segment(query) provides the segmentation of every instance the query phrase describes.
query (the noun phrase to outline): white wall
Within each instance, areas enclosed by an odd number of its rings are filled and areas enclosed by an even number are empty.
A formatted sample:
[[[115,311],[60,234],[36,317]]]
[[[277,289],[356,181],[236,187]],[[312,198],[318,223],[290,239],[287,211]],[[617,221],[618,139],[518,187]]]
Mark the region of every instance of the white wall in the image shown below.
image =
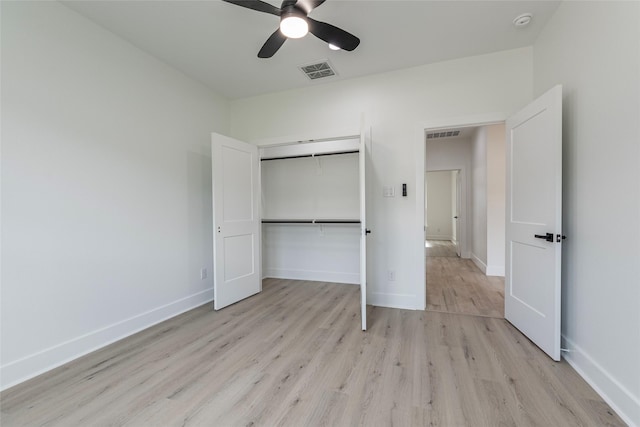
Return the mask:
[[[327,156],[266,160],[261,162],[262,212],[263,219],[360,219],[359,153],[349,153]]]
[[[267,277],[300,280],[309,280],[339,283],[360,284],[360,224],[341,224],[337,225],[317,224],[262,224],[263,247],[262,262],[263,276]]]
[[[115,340],[212,299],[212,263],[210,131],[226,132],[229,118],[226,100],[55,2],[2,2],[2,297],[1,308],[2,358],[1,387],[6,387]],[[200,268],[209,268],[209,279],[200,280]]]
[[[453,240],[453,235],[452,220],[453,215],[452,210],[452,175],[451,171],[435,171],[426,173],[426,227],[427,239],[448,240]]]
[[[471,243],[472,249],[471,258],[474,262],[482,271],[486,273],[487,256],[487,128],[483,126],[476,130],[472,143],[471,166],[472,171],[471,182],[471,215],[472,221],[471,228],[472,236]]]
[[[572,351],[564,356],[608,401],[632,425],[640,425],[640,131],[640,2],[563,2],[534,45],[534,81],[536,94],[541,94],[556,84],[563,84],[563,231],[568,237],[563,246],[563,318],[562,322],[563,346]]]
[[[486,219],[487,245],[486,249],[487,257],[487,275],[504,276],[505,272],[505,221],[506,175],[506,145],[505,124],[486,125],[487,144],[486,163]]]
[[[480,126],[474,136],[472,147],[472,233],[472,251],[471,258],[478,267],[486,274],[492,276],[504,276],[505,264],[505,196],[506,160],[505,131],[504,123]]]

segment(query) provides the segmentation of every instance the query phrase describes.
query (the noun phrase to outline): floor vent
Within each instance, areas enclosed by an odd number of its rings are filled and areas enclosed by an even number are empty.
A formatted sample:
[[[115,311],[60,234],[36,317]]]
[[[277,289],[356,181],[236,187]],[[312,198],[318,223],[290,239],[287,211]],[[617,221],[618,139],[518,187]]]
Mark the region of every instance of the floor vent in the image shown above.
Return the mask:
[[[335,72],[327,61],[317,63],[303,66],[299,67],[308,78],[312,80],[334,76],[337,74]]]
[[[460,134],[460,130],[450,130],[448,131],[444,131],[438,132],[428,133],[426,137],[428,139],[445,138],[452,137],[456,137]]]

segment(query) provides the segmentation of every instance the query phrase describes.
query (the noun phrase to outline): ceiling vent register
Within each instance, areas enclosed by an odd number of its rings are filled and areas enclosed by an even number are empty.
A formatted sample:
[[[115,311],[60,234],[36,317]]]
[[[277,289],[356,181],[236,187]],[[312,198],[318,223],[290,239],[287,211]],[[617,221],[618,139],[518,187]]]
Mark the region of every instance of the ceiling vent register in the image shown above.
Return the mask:
[[[330,64],[326,61],[318,63],[302,66],[300,68],[303,72],[309,79],[314,80],[334,76],[336,75]]]
[[[456,137],[460,134],[460,130],[456,130],[452,131],[446,131],[429,133],[426,135],[427,139],[445,138],[452,137]]]

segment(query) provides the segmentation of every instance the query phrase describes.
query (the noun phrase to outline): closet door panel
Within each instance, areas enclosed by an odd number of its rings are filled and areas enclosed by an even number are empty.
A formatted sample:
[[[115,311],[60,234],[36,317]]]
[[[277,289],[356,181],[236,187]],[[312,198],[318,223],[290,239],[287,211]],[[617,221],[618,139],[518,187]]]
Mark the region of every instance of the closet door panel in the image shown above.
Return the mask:
[[[257,147],[214,133],[212,137],[212,172],[214,244],[214,309],[220,309],[262,291],[260,266],[261,243],[259,203],[258,154]]]
[[[251,220],[253,216],[253,198],[252,185],[251,181],[254,173],[252,169],[254,166],[251,154],[244,151],[225,146],[221,148],[222,162],[222,175],[227,184],[221,187],[222,197],[222,207],[223,221],[242,221]],[[250,191],[238,191],[241,189],[247,189]]]

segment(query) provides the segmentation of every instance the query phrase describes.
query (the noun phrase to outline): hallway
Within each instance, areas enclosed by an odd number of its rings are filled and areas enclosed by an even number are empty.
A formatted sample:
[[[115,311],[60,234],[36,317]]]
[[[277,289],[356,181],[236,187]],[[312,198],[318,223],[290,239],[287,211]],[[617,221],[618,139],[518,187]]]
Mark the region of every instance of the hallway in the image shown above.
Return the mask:
[[[479,316],[504,318],[504,277],[485,276],[471,260],[459,258],[456,254],[454,245],[449,241],[428,240],[426,244],[427,282],[427,310],[442,312],[475,315]]]

